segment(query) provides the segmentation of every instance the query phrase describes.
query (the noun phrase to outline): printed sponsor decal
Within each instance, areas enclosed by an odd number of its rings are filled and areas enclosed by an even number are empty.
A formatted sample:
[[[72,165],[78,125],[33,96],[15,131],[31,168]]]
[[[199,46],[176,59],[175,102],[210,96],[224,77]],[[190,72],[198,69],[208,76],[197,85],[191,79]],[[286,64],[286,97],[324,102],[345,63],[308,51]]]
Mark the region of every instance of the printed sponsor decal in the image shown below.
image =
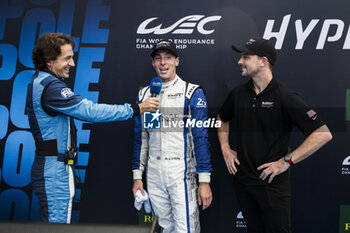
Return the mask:
[[[216,30],[217,24],[223,17],[219,15],[210,16],[200,15],[189,15],[179,19],[174,22],[167,22],[165,18],[153,17],[143,20],[139,25],[136,31],[137,38],[136,39],[136,49],[151,49],[153,45],[162,39],[167,39],[171,41],[175,44],[177,49],[185,49],[191,45],[195,46],[208,45],[215,45],[215,40],[212,36]],[[163,38],[159,38],[154,36],[164,36]]]
[[[244,217],[241,211],[237,214],[236,221],[236,228],[245,228],[247,227],[246,223],[244,219]]]
[[[245,43],[248,44],[246,45],[251,44],[255,42],[255,40],[251,38],[248,42]]]
[[[196,107],[199,108],[206,108],[207,104],[206,101],[201,98],[199,98],[197,99],[197,103]]]
[[[342,164],[341,173],[343,175],[350,175],[350,156],[348,156],[343,160]]]
[[[270,108],[274,106],[274,102],[264,101],[262,101],[262,103],[261,107],[264,108]]]
[[[174,94],[168,94],[168,99],[174,99],[179,98],[184,94],[182,93],[176,93]]]
[[[295,43],[295,50],[300,50],[304,49],[305,42],[306,42],[313,38],[319,38],[314,41],[312,46],[317,50],[323,50],[327,44],[332,43],[340,42],[343,50],[350,49],[350,27],[343,20],[339,19],[326,19],[322,20],[318,19],[304,20],[297,16],[295,18],[295,22],[290,22],[293,15],[289,14],[283,17],[282,21],[275,19],[269,19],[266,24],[264,33],[262,38],[268,39],[275,38],[276,40],[275,49],[282,49],[287,32],[294,31],[296,40]],[[279,27],[276,25],[280,25]]]
[[[208,35],[214,33],[215,29],[208,30],[204,27],[207,23],[220,20],[222,16],[212,16],[206,17],[203,15],[191,15],[183,17],[170,26],[162,29],[163,22],[160,22],[160,24],[154,27],[149,26],[153,21],[158,20],[158,17],[154,17],[147,19],[140,24],[137,30],[137,34],[149,34],[162,35],[170,33],[173,34],[192,34],[195,29],[200,33],[204,35]]]

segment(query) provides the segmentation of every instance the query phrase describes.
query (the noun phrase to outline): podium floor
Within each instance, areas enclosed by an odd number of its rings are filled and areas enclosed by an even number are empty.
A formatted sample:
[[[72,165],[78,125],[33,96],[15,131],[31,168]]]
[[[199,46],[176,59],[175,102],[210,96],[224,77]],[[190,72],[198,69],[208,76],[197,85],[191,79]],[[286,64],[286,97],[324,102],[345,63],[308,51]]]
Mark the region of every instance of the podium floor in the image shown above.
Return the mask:
[[[75,224],[61,224],[53,223],[31,222],[0,222],[0,232],[3,233],[62,233],[60,232],[69,233],[129,233],[150,233],[150,227],[145,226],[123,225],[101,224],[87,224],[83,223]]]

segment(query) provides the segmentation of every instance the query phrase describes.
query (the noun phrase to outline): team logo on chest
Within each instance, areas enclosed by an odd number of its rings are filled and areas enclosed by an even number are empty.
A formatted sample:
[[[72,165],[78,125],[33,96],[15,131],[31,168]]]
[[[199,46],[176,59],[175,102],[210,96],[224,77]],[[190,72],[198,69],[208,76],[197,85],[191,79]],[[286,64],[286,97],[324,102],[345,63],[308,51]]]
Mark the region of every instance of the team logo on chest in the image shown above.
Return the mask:
[[[270,101],[262,101],[261,107],[264,108],[269,108],[274,107],[274,102]]]
[[[176,93],[172,94],[168,94],[167,98],[168,96],[168,99],[174,99],[179,98],[184,94],[182,93]]]

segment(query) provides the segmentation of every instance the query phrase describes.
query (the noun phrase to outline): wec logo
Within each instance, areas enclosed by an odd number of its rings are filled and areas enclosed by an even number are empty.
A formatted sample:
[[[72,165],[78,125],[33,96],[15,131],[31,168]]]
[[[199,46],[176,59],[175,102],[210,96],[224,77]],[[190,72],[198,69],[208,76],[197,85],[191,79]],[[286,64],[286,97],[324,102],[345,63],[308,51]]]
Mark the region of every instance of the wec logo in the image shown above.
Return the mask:
[[[203,15],[191,15],[184,17],[179,20],[172,25],[166,28],[162,28],[162,23],[157,26],[148,28],[149,24],[159,18],[156,17],[150,18],[142,22],[139,26],[137,30],[137,34],[152,34],[161,35],[169,33],[176,34],[189,34],[193,33],[195,27],[197,28],[198,32],[205,35],[209,35],[215,31],[214,29],[210,30],[205,29],[204,27],[207,23],[216,21],[220,20],[222,16],[212,16],[206,17]]]
[[[348,156],[343,160],[342,164],[341,173],[343,175],[350,175],[350,167],[349,169],[350,163],[350,156]]]
[[[350,156],[347,156],[343,161],[342,165],[346,166],[350,165]]]
[[[246,221],[245,223],[244,217],[242,213],[242,211],[241,211],[237,214],[236,221],[236,228],[244,228],[248,227],[246,225]]]

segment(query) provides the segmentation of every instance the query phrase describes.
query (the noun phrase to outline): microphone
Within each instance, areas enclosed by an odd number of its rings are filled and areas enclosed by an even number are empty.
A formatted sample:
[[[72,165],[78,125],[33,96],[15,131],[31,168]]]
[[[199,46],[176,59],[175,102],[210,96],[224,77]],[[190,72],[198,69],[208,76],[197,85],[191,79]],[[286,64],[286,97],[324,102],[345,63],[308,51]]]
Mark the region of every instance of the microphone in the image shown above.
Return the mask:
[[[157,97],[157,94],[158,96],[160,92],[162,87],[162,81],[159,77],[155,77],[151,80],[150,89],[151,97]]]

